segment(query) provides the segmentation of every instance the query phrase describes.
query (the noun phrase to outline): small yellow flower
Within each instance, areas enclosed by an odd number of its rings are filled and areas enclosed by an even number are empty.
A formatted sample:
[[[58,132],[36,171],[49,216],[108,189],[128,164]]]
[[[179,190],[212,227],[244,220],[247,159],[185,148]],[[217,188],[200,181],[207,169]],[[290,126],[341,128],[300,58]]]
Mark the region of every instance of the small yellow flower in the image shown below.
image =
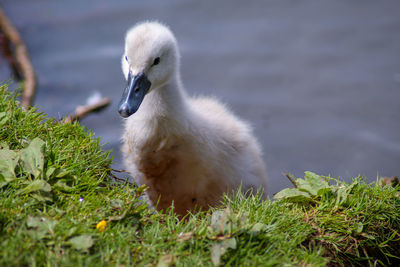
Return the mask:
[[[105,227],[106,229],[107,223],[105,220],[103,220],[99,222],[96,227],[99,231],[100,232],[104,231]]]

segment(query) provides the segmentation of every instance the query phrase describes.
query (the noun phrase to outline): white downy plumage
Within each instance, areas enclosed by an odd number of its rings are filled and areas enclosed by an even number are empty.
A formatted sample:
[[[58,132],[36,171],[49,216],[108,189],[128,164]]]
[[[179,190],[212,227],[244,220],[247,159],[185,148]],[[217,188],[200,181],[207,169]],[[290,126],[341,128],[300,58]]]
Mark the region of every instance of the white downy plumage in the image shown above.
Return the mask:
[[[252,188],[254,193],[259,188],[266,190],[267,182],[265,166],[261,157],[261,149],[250,128],[246,123],[236,117],[222,104],[213,98],[198,97],[194,98],[187,96],[180,79],[178,46],[175,38],[169,28],[157,22],[145,22],[136,25],[127,32],[124,54],[122,58],[122,69],[132,91],[125,93],[120,105],[120,114],[125,117],[125,130],[123,136],[123,150],[124,163],[127,169],[138,184],[145,184],[149,187],[147,193],[150,203],[154,205],[158,202],[158,209],[167,209],[173,202],[176,213],[183,214],[196,208],[205,209],[218,204],[222,198],[223,193],[229,193],[241,186],[244,192]],[[129,110],[129,98],[134,90],[140,96],[135,101],[141,106],[137,109]],[[150,84],[146,87],[141,79],[147,80]],[[140,90],[144,90],[141,98]]]

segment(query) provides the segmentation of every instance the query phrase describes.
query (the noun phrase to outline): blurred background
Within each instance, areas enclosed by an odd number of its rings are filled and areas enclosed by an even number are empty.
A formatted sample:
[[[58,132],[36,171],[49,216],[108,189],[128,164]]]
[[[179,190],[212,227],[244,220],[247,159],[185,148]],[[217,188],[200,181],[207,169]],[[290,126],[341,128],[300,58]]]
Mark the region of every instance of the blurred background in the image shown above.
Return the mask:
[[[306,170],[345,179],[361,174],[372,182],[379,176],[396,176],[400,174],[400,0],[377,1],[371,0],[305,1],[254,1],[248,2],[227,0],[215,1],[165,1],[159,0],[137,1],[73,0],[65,1],[41,0],[0,0],[0,4],[26,42],[38,81],[35,105],[51,117],[60,118],[73,112],[76,106],[84,104],[89,97],[97,93],[112,98],[112,104],[101,113],[88,116],[81,122],[102,139],[106,149],[113,150],[114,168],[121,169],[120,137],[122,133],[122,120],[117,112],[117,106],[125,84],[120,65],[126,30],[139,21],[156,19],[169,25],[177,37],[182,57],[182,77],[186,90],[193,95],[214,95],[227,104],[237,115],[251,123],[264,151],[264,159],[268,167],[270,196],[291,183],[280,173],[289,172],[300,178]],[[11,75],[7,62],[2,59],[0,63],[0,80],[9,80]]]

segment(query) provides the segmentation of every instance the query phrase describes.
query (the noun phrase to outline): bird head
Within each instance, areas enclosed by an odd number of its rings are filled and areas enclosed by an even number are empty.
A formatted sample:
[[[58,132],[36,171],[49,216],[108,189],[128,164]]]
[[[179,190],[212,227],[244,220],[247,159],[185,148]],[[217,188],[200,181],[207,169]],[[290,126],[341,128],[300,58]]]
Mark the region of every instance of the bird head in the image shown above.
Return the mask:
[[[160,88],[171,80],[176,74],[179,62],[179,58],[176,39],[168,27],[157,22],[144,22],[137,25],[128,30],[125,40],[125,50],[122,59],[122,69],[127,81],[127,85],[123,93],[119,106],[119,112],[122,117],[128,117],[137,111],[145,96],[151,91]]]

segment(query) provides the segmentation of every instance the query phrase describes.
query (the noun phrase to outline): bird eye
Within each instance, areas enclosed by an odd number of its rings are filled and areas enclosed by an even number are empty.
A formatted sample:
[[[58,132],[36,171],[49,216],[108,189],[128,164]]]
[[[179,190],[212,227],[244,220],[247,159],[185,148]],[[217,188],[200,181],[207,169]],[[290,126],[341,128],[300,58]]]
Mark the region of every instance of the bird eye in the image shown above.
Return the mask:
[[[128,63],[128,59],[127,56],[125,56],[125,59]]]
[[[153,66],[156,65],[158,65],[160,62],[160,57],[158,57],[154,59]]]

